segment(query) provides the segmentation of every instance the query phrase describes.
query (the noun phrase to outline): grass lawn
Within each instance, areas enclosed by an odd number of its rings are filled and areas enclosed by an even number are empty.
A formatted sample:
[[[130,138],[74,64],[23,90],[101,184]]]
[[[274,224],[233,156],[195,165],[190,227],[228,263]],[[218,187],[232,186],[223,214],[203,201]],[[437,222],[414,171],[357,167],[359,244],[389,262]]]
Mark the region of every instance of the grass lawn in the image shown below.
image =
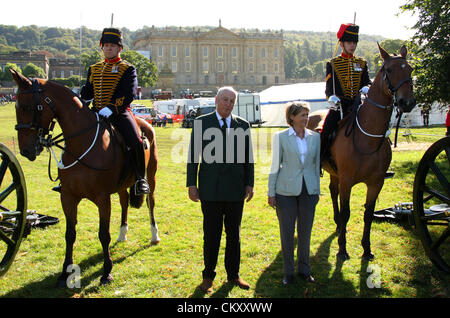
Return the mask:
[[[74,248],[74,261],[81,269],[81,288],[57,289],[55,285],[62,266],[65,250],[65,221],[58,194],[50,190],[55,184],[50,181],[47,174],[48,154],[45,150],[33,163],[19,155],[15,125],[14,104],[0,107],[0,141],[16,152],[25,174],[28,192],[28,208],[42,214],[58,217],[61,222],[45,229],[34,229],[23,242],[12,266],[7,274],[0,278],[0,297],[24,297],[55,298],[68,297],[107,298],[111,297],[162,298],[214,297],[223,298],[319,298],[350,297],[379,298],[450,297],[449,277],[437,271],[425,255],[420,241],[413,228],[406,222],[373,222],[371,239],[375,260],[367,264],[361,257],[363,251],[360,243],[362,235],[365,185],[359,184],[352,190],[351,215],[347,230],[347,248],[351,258],[343,263],[336,261],[337,239],[328,189],[329,176],[325,174],[321,181],[321,197],[317,206],[311,241],[311,268],[317,283],[312,286],[300,281],[287,288],[282,286],[282,258],[276,212],[267,205],[267,176],[270,166],[270,150],[271,136],[278,128],[255,128],[252,133],[255,146],[255,197],[245,206],[242,224],[241,276],[251,285],[250,291],[233,288],[227,284],[224,266],[225,235],[222,239],[213,294],[204,296],[198,289],[203,268],[202,245],[202,215],[199,204],[189,201],[185,184],[186,173],[185,162],[189,131],[178,127],[156,128],[159,161],[156,190],[156,216],[161,238],[160,245],[150,245],[150,226],[147,208],[130,209],[128,241],[116,244],[120,222],[120,207],[117,194],[113,196],[113,208],[111,226],[111,252],[114,265],[112,272],[114,280],[110,285],[100,286],[99,281],[102,271],[102,251],[98,236],[98,214],[95,206],[86,200],[81,202],[78,214],[77,239]],[[399,132],[399,147],[394,149],[391,167],[396,173],[395,177],[386,181],[375,209],[391,207],[396,203],[412,201],[413,182],[416,167],[424,152],[431,143],[444,135],[445,127],[436,127],[411,129],[413,136],[409,143]],[[52,161],[52,174],[56,177],[56,163]]]

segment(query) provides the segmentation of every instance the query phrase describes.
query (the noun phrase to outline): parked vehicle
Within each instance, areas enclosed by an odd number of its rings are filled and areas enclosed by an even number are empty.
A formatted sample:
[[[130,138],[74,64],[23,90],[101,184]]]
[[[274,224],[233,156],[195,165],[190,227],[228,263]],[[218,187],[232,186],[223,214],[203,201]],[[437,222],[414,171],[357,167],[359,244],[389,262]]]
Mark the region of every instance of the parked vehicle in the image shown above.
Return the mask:
[[[137,117],[139,117],[143,119],[154,126],[161,127],[159,126],[164,126],[168,123],[172,125],[173,121],[172,115],[164,113],[161,112],[153,108],[151,108],[143,106],[144,107],[133,107],[132,110],[133,114]]]
[[[185,128],[192,128],[194,119],[202,115],[204,115],[212,112],[215,111],[216,107],[214,106],[208,105],[206,106],[200,106],[190,110],[185,116],[182,122],[182,127]]]
[[[259,128],[263,122],[261,120],[261,113],[260,98],[259,94],[253,94],[239,93],[234,107],[232,113],[245,119],[252,125],[258,125]]]

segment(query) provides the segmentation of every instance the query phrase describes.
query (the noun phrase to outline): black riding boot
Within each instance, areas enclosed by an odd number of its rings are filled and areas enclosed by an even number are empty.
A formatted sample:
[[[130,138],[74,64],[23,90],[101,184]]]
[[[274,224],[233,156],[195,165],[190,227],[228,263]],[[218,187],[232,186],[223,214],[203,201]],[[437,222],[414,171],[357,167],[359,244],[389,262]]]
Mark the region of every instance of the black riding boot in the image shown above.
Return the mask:
[[[142,146],[137,146],[134,152],[135,169],[136,177],[136,182],[134,188],[136,196],[137,195],[147,194],[150,192],[150,188],[146,179],[145,174],[145,156],[144,151]]]

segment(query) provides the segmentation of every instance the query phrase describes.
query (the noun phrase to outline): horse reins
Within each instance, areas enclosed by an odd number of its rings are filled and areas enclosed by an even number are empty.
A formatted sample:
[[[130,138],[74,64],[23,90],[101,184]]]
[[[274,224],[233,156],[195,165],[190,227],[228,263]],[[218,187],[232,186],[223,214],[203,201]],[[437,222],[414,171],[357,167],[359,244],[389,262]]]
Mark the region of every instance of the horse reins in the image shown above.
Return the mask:
[[[45,96],[44,91],[37,79],[32,79],[32,89],[21,91],[16,94],[33,94],[33,98],[35,107],[31,109],[33,112],[33,121],[28,124],[23,124],[19,123],[15,125],[15,130],[26,129],[37,130],[38,142],[40,146],[47,148],[53,155],[58,164],[58,169],[66,169],[72,167],[78,162],[91,169],[102,171],[110,170],[112,168],[100,168],[94,167],[86,163],[82,159],[89,152],[97,141],[100,125],[103,119],[96,113],[97,119],[95,123],[67,137],[61,138],[63,134],[62,133],[52,138],[52,134],[56,121],[52,119],[49,128],[44,128],[42,124],[42,115],[43,107],[41,103],[41,98],[45,101],[52,111],[56,118],[56,109],[49,97]],[[65,147],[60,146],[59,144],[73,138],[81,135],[97,126],[96,136],[90,146],[80,157],[73,154]],[[75,159],[72,164],[65,166],[62,162],[57,160],[52,148],[54,146],[67,153]],[[49,177],[51,181],[57,181],[59,178],[53,179],[50,170],[51,160],[51,156],[50,154],[48,169]]]
[[[379,108],[384,110],[391,111],[393,107],[398,107],[398,103],[397,99],[396,94],[399,88],[406,83],[411,82],[412,84],[412,78],[410,77],[401,80],[394,88],[385,69],[385,63],[395,57],[393,57],[384,61],[381,68],[382,74],[382,78],[386,85],[391,96],[392,104],[390,105],[382,105],[374,101],[367,96],[366,95],[366,100],[371,104]],[[388,130],[390,118],[388,120],[386,126],[385,133],[377,135],[370,134],[364,131],[360,125],[358,119],[358,115],[360,108],[364,105],[361,103],[358,107],[356,112],[355,119],[357,125],[361,132],[367,136],[376,138],[387,138],[389,135]],[[400,110],[397,116],[399,117],[397,123],[396,128],[398,132],[398,129],[402,113]],[[377,148],[373,153],[377,152],[380,149],[384,139],[381,139],[379,146]],[[396,131],[395,144],[396,146],[397,133]],[[401,58],[400,56],[396,58]],[[354,134],[353,137],[354,140]]]

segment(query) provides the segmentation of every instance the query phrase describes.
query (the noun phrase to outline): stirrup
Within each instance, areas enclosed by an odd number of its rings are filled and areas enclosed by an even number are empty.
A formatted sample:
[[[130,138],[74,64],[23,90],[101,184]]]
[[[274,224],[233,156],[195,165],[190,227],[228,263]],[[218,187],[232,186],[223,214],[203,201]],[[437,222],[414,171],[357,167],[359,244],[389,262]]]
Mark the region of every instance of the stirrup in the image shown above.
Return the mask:
[[[387,171],[385,174],[384,180],[385,179],[393,178],[395,173],[396,172],[391,171]]]
[[[135,195],[139,195],[148,194],[150,193],[150,188],[146,180],[147,179],[141,179],[137,180],[134,186]]]
[[[52,188],[53,191],[61,193],[61,185],[59,185]]]

